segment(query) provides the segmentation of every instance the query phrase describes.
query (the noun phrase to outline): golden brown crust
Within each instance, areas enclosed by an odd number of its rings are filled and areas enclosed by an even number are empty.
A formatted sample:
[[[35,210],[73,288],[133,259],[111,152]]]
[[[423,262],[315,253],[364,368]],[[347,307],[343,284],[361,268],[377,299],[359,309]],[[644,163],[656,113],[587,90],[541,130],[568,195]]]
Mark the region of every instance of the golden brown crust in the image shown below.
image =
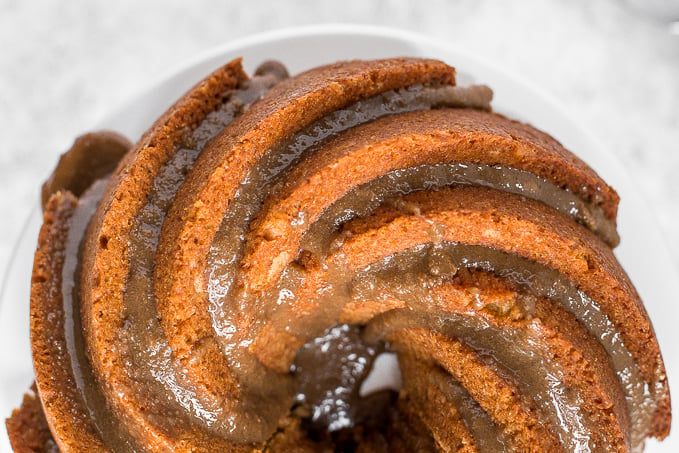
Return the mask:
[[[526,170],[576,194],[587,201],[602,207],[609,219],[615,222],[619,198],[614,189],[609,186],[586,164],[552,137],[528,124],[507,118],[501,114],[466,108],[443,108],[439,109],[403,113],[384,117],[346,132],[327,144],[309,161],[301,163],[289,177],[283,197],[303,182],[297,176],[303,173],[316,174],[356,152],[356,162],[368,162],[357,153],[370,153],[370,165],[382,165],[382,172],[415,164],[456,162],[506,166]]]
[[[6,426],[12,448],[15,453],[59,453],[59,449],[53,439],[43,412],[40,400],[36,394],[37,390],[34,383],[32,387],[32,393],[25,394],[21,406],[13,411],[11,416],[6,421]]]
[[[602,307],[620,332],[624,343],[628,347],[642,374],[652,387],[660,386],[657,396],[661,409],[669,402],[662,360],[645,312],[633,288],[609,249],[586,229],[539,203],[489,189],[458,187],[432,192],[421,192],[405,197],[406,203],[417,208],[415,214],[384,206],[374,217],[357,220],[344,227],[348,238],[337,252],[328,256],[327,269],[347,267],[350,273],[395,253],[437,240],[486,246],[522,256],[554,269],[571,280]],[[610,372],[602,372],[597,362],[603,359],[592,351],[581,354],[577,348],[583,344],[565,342],[562,346],[555,344],[554,353],[561,363],[571,362],[576,368],[588,357],[591,362],[588,369],[579,368],[570,378],[575,381],[587,375],[583,382],[592,382],[592,376],[602,374],[597,388],[615,384]],[[329,277],[324,268],[311,270],[297,293],[297,302],[291,310],[300,313],[315,313],[317,303],[322,303],[317,294]],[[622,398],[614,392],[605,398],[597,397],[595,401],[602,401],[602,407],[586,409],[608,411],[604,418],[613,424],[624,423],[619,407],[611,412],[610,408]],[[657,412],[651,426],[651,433],[666,432],[666,411],[660,417]],[[607,437],[625,443],[619,427],[608,432]],[[545,337],[555,336],[546,332]]]
[[[446,326],[422,321],[453,314],[470,336],[475,322],[504,336],[495,339],[533,345],[532,353],[547,360],[552,368],[530,362],[526,369],[557,370],[559,388],[580,398],[577,410],[591,427],[590,442],[624,452],[632,444],[626,402],[611,360],[597,338],[553,299],[537,298],[528,312],[518,303],[526,289],[491,272],[469,269],[442,274],[436,265],[425,278],[413,271],[396,284],[427,291],[424,304],[405,293],[383,293],[375,299],[353,286],[357,275],[372,266],[415,247],[466,244],[493,249],[556,271],[598,304],[615,326],[648,385],[660,392],[649,434],[661,438],[669,432],[670,404],[664,367],[651,324],[634,288],[607,245],[586,228],[541,202],[487,188],[454,186],[402,195],[326,234],[331,247],[320,254],[300,250],[304,235],[332,204],[353,188],[392,171],[423,165],[462,163],[523,169],[597,206],[615,223],[618,195],[579,159],[546,134],[496,114],[465,109],[428,110],[388,116],[337,134],[297,167],[252,205],[260,211],[245,237],[245,255],[233,283],[241,299],[235,299],[232,322],[235,332],[226,340],[208,300],[209,253],[236,195],[262,158],[315,121],[360,100],[407,86],[454,84],[454,69],[437,60],[405,59],[345,62],[316,68],[279,83],[209,142],[188,173],[177,175],[179,191],[156,188],[165,166],[182,147],[191,147],[194,132],[235,90],[250,84],[237,59],[199,83],[160,118],[119,165],[90,224],[83,250],[82,315],[88,357],[106,399],[106,408],[132,439],[152,451],[330,451],[351,444],[359,451],[478,451],[480,443],[465,412],[455,405],[461,395],[449,387],[449,377],[464,388],[466,402],[473,400],[487,427],[511,448],[523,451],[557,451],[563,435],[553,409],[521,379],[530,376],[506,363],[517,356],[488,354],[463,335],[446,334]],[[400,354],[404,385],[384,433],[360,426],[337,433],[309,433],[294,408],[295,351],[325,328],[343,322],[365,325],[367,341],[383,341]],[[35,260],[31,314],[34,362],[46,418],[62,451],[106,450],[74,380],[66,339],[61,285],[68,228],[78,202],[71,194],[57,193],[49,202]],[[160,212],[149,258],[149,298],[140,303],[154,302],[144,331],[126,331],[135,318],[126,293],[136,289],[134,227],[149,203]],[[129,371],[135,349],[118,343],[120,336],[151,333],[147,353],[167,354],[168,376],[150,378]],[[12,418],[45,445],[35,401],[28,398],[25,409]],[[254,428],[244,434],[228,434],[233,419],[252,421]],[[152,197],[168,195],[168,204],[160,209]],[[142,399],[169,383],[159,399]],[[280,298],[287,284],[293,290],[290,300]],[[172,391],[185,383],[190,386],[182,396]],[[206,406],[211,417],[209,421],[196,414]],[[149,389],[135,385],[144,379],[153,380]],[[404,316],[404,327],[387,322]]]
[[[166,314],[179,313],[186,300],[178,294],[197,294],[191,301],[192,306],[204,308],[204,296],[187,287],[187,282],[204,282],[203,271],[207,252],[229,202],[250,167],[271,147],[320,117],[359,100],[393,89],[424,83],[453,83],[454,69],[438,61],[406,58],[366,62],[358,61],[328,65],[308,71],[277,85],[245,115],[235,120],[227,132],[216,138],[201,156],[179,191],[163,228],[156,271],[157,291],[159,298],[159,310]],[[208,310],[198,309],[193,321],[174,318],[177,323],[187,322],[194,325],[200,337],[208,333],[207,320],[201,318]],[[181,358],[188,354],[185,345],[176,344],[172,347]],[[171,339],[180,337],[172,334],[173,326],[165,325]]]
[[[482,270],[459,270],[451,281],[440,283],[438,287],[429,286],[428,295],[444,305],[431,308],[444,310],[442,316],[458,314],[469,316],[471,312],[485,327],[494,326],[506,332],[521,331],[530,336],[538,334],[543,348],[539,348],[536,341],[533,347],[535,352],[544,354],[565,373],[564,382],[570,390],[580,394],[583,402],[581,408],[588,419],[597,420],[598,431],[589,434],[596,445],[606,445],[619,451],[625,451],[631,440],[628,425],[627,407],[617,377],[601,344],[569,313],[553,301],[542,299],[534,300],[535,308],[527,312],[520,308],[521,292],[511,284]],[[404,369],[404,360],[408,360],[408,355],[403,353],[413,346],[406,336],[416,338],[424,335],[425,329],[416,333],[399,331],[388,334],[398,351],[406,392],[414,386],[419,388],[414,392],[423,391],[430,384],[426,380],[435,370],[430,371],[433,354],[426,351],[447,349],[448,340],[441,339],[441,345],[424,348],[417,354],[420,358],[417,365],[410,364],[410,370]],[[373,302],[364,302],[363,305],[375,305],[380,308],[392,301],[383,299]],[[436,412],[442,420],[433,421],[446,424],[447,412]],[[463,373],[477,376],[485,371],[467,370]],[[515,439],[510,437],[506,440],[516,449]],[[372,317],[361,319],[364,324],[370,323]],[[479,361],[475,366],[482,368],[488,365]],[[528,450],[534,451],[539,446],[533,445]],[[476,377],[469,384],[475,385]],[[437,403],[435,407],[442,407],[442,403]],[[420,338],[415,343],[426,341]]]
[[[616,376],[609,362],[608,356],[598,341],[569,313],[553,301],[542,299],[535,300],[535,313],[525,312],[517,307],[521,292],[503,280],[482,271],[461,272],[454,279],[454,286],[446,285],[437,290],[433,290],[432,294],[442,293],[441,297],[451,304],[447,310],[463,312],[480,309],[477,318],[506,331],[525,331],[527,335],[539,337],[544,346],[543,354],[564,373],[563,383],[571,390],[581,395],[582,403],[580,408],[588,419],[597,420],[597,431],[593,431],[590,435],[595,444],[608,446],[616,451],[625,451],[630,443],[630,433],[628,429],[627,407]],[[540,353],[537,341],[534,346],[536,353]],[[471,294],[474,299],[464,301]],[[535,446],[527,449],[533,450]]]
[[[133,145],[125,136],[113,131],[104,130],[84,134],[78,137],[67,153],[63,154],[53,172],[42,187],[42,206],[44,210],[51,195],[59,191],[68,191],[79,197],[93,182],[110,174],[122,158]]]
[[[436,365],[415,358],[402,352],[399,356],[399,363],[405,386],[400,393],[408,396],[423,423],[427,426],[433,439],[440,450],[470,453],[479,451],[476,445],[473,435],[465,424],[456,406],[440,389],[440,385],[446,385],[446,380],[450,379],[450,375],[436,369]]]
[[[204,272],[208,250],[229,203],[248,170],[267,150],[318,118],[359,100],[386,91],[419,83],[447,83],[454,79],[454,69],[435,60],[407,59],[391,59],[381,61],[340,63],[312,70],[279,83],[245,114],[237,118],[228,129],[209,144],[180,188],[163,226],[157,258],[154,279],[156,283],[157,305],[165,333],[174,353],[193,381],[202,388],[202,392],[215,395],[218,400],[225,400],[224,395],[238,395],[238,387],[234,377],[224,371],[230,368],[212,336],[212,330],[205,291],[206,285]],[[239,325],[247,330],[247,320]],[[188,337],[193,338],[190,344],[183,340]],[[193,354],[199,345],[201,354]]]
[[[644,377],[653,386],[658,385],[660,398],[652,426],[652,435],[663,439],[669,431],[669,396],[663,362],[650,320],[633,286],[608,247],[585,228],[554,212],[539,203],[487,189],[456,187],[434,193],[414,193],[406,199],[419,207],[420,216],[405,216],[392,209],[385,209],[380,216],[354,222],[354,236],[343,245],[343,252],[351,261],[350,267],[360,268],[374,261],[377,249],[390,253],[431,241],[431,224],[444,224],[443,235],[446,241],[481,245],[508,251],[545,265],[558,271],[572,281],[602,307],[621,334],[625,345],[630,350]]]
[[[34,260],[31,289],[31,336],[32,352],[37,385],[47,421],[55,434],[55,440],[62,452],[85,451],[89,448],[95,448],[101,451],[108,451],[90,417],[89,412],[77,386],[73,375],[71,358],[65,335],[65,317],[62,290],[63,270],[67,237],[71,218],[77,205],[77,200],[70,192],[58,192],[49,199],[44,216],[44,222],[39,234],[38,245]]]
[[[565,386],[580,395],[583,402],[582,411],[588,419],[597,420],[597,429],[589,434],[594,444],[607,445],[617,451],[625,451],[630,441],[627,422],[625,402],[614,372],[610,367],[607,355],[598,342],[570,315],[551,301],[537,300],[535,314],[528,318],[522,312],[511,309],[516,303],[518,295],[498,278],[475,271],[473,279],[455,277],[455,285],[445,284],[439,287],[428,285],[429,308],[443,318],[455,314],[469,316],[471,312],[486,328],[492,326],[506,332],[517,331],[533,337],[535,352],[543,354],[563,372]],[[432,384],[425,379],[433,373],[427,371],[433,362],[445,368],[465,385],[476,401],[486,401],[483,407],[505,433],[510,446],[521,451],[548,451],[556,445],[557,440],[553,437],[549,446],[540,443],[545,435],[538,426],[549,426],[544,413],[534,407],[534,402],[519,396],[523,394],[504,374],[499,374],[485,362],[476,358],[476,352],[458,344],[458,340],[433,333],[428,329],[411,328],[390,333],[387,338],[398,352],[404,379],[404,391],[414,394],[420,402],[426,395],[420,394]],[[426,410],[423,416],[427,421],[434,436],[446,436],[441,431],[446,424],[455,425],[455,415],[452,411],[440,412],[443,403],[439,401],[430,411],[438,414],[435,420],[429,419]],[[422,364],[404,370],[404,362],[413,353]],[[508,387],[503,404],[496,403],[498,389]],[[388,307],[390,299],[363,303]],[[459,434],[447,442],[463,442],[464,434]],[[536,431],[531,434],[524,432],[523,426],[533,427]],[[480,386],[481,376],[485,376],[488,385]],[[402,316],[417,318],[417,312]],[[370,319],[362,319],[362,323],[370,323]],[[435,299],[440,305],[431,305]],[[371,326],[378,331],[383,327]],[[438,398],[429,394],[429,398]]]
[[[146,439],[153,433],[158,448],[174,448],[177,452],[191,448],[191,435],[185,432],[184,439],[170,439],[157,431],[144,414],[144,408],[137,406],[135,401],[125,396],[134,393],[128,386],[123,367],[115,353],[116,332],[123,322],[123,298],[129,262],[127,238],[133,222],[120,219],[132,219],[147,200],[153,180],[161,167],[178,149],[181,144],[209,113],[224,101],[226,95],[247,78],[238,58],[217,70],[193,88],[160,117],[126,156],[111,180],[88,230],[83,259],[83,267],[92,270],[84,275],[82,295],[83,323],[87,333],[88,353],[97,376],[107,376],[107,380],[100,383],[109,396],[109,401],[114,411],[123,414],[122,419],[131,431]]]
[[[414,112],[385,117],[348,131],[326,145],[311,157],[294,169],[281,189],[272,191],[256,221],[252,225],[246,240],[248,251],[242,263],[247,273],[246,279],[254,290],[261,290],[277,280],[283,268],[296,258],[302,236],[327,208],[353,188],[391,171],[425,165],[457,163],[502,166],[524,170],[544,178],[585,198],[597,193],[601,197],[599,203],[610,219],[615,219],[618,199],[617,194],[590,169],[553,139],[527,125],[509,120],[496,114],[468,109],[440,109]],[[301,228],[293,222],[300,212],[304,214],[307,228]],[[542,137],[538,144],[528,140],[535,136]]]
[[[459,341],[442,336],[425,329],[408,329],[394,334],[392,339],[398,339],[397,348],[422,360],[429,361],[434,360],[463,385],[470,394],[512,440],[521,451],[559,451],[560,445],[554,433],[538,418],[539,414],[529,400],[525,399],[515,385],[481,362],[473,350]]]

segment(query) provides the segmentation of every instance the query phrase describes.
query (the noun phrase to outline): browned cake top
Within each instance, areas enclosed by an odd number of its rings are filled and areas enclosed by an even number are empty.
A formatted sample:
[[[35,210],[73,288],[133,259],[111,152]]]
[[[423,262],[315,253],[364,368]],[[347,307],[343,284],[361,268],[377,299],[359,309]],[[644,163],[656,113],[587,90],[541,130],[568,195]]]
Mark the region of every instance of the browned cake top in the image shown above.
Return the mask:
[[[289,77],[283,65],[268,61],[249,79],[237,59],[214,72],[175,103],[125,156],[109,180],[96,182],[90,189],[55,193],[48,203],[35,261],[31,305],[33,350],[38,392],[53,439],[63,452],[91,449],[114,451],[488,451],[574,451],[629,451],[649,436],[664,437],[669,431],[670,407],[664,366],[650,322],[633,286],[613,255],[618,194],[581,160],[546,133],[490,111],[490,88],[455,86],[455,70],[441,61],[411,58],[335,63]],[[382,353],[398,355],[402,386],[364,394],[360,390]],[[40,415],[28,405],[9,422],[14,427]],[[36,420],[36,442],[48,445],[50,438]],[[22,444],[19,428],[12,428],[13,443]]]

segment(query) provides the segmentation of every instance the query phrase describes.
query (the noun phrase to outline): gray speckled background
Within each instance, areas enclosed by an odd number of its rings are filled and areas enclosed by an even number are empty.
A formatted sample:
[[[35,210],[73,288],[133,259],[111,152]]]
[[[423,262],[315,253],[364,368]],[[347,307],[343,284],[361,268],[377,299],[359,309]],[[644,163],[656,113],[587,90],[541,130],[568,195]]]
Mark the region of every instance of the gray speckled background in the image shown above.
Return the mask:
[[[10,254],[30,209],[38,203],[38,189],[59,155],[72,141],[111,108],[169,70],[204,50],[239,37],[276,28],[327,22],[373,24],[399,27],[436,37],[497,63],[557,97],[604,145],[616,153],[655,212],[675,260],[679,264],[679,60],[679,39],[657,15],[642,14],[628,4],[644,1],[586,0],[531,0],[512,2],[500,0],[417,1],[399,0],[287,1],[249,0],[245,2],[159,0],[142,2],[132,0],[76,2],[0,0],[0,213],[0,275],[4,275]],[[655,0],[655,3],[673,3],[678,11],[676,0]]]

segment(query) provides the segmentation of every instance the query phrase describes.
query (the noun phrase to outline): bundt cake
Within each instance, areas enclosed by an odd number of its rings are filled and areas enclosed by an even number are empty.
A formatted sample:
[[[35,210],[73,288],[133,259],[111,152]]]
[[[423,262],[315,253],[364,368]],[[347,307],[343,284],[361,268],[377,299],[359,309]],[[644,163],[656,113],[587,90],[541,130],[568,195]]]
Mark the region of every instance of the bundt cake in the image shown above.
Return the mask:
[[[653,329],[635,289],[614,256],[618,195],[592,169],[546,133],[493,112],[488,86],[455,86],[455,69],[439,61],[414,58],[338,62],[290,77],[281,63],[264,62],[250,79],[236,59],[207,76],[160,117],[134,146],[110,131],[80,137],[44,188],[44,220],[35,257],[31,293],[31,336],[37,389],[6,423],[15,451],[230,452],[641,451],[647,437],[665,438],[670,428],[670,402],[664,366]],[[380,361],[398,364],[390,383],[372,379]]]

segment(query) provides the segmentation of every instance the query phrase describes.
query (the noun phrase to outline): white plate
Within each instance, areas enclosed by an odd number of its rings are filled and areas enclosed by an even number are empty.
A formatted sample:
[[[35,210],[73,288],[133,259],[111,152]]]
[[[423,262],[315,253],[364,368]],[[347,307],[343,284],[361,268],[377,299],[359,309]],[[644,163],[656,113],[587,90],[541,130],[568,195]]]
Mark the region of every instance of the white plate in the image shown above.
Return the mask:
[[[277,31],[240,40],[207,52],[155,83],[95,125],[83,125],[83,130],[110,127],[135,140],[175,99],[212,70],[235,57],[243,56],[246,69],[250,72],[263,60],[274,58],[284,62],[292,73],[321,64],[343,59],[401,56],[423,56],[439,58],[458,68],[461,80],[487,83],[495,91],[494,108],[498,111],[529,122],[553,135],[592,166],[621,194],[619,229],[622,241],[615,253],[628,272],[645,302],[659,338],[673,389],[679,393],[679,344],[672,335],[679,308],[666,300],[679,294],[676,273],[653,217],[638,193],[635,185],[612,153],[604,149],[570,117],[554,99],[517,77],[447,44],[399,30],[360,26],[326,25]],[[0,418],[4,419],[20,403],[22,395],[32,381],[28,323],[29,280],[40,217],[37,207],[19,240],[7,274],[0,300]],[[661,443],[650,440],[646,452],[679,452],[679,433]],[[0,433],[0,452],[11,451],[4,428]]]

